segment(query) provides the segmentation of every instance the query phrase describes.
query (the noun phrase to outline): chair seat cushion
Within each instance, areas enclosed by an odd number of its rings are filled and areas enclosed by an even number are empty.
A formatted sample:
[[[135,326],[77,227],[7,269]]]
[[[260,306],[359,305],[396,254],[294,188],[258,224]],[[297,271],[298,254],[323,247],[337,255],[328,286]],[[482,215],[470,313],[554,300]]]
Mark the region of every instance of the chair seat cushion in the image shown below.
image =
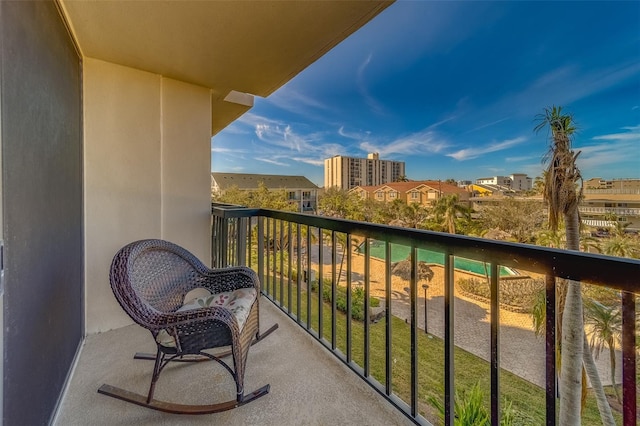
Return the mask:
[[[198,289],[198,296],[185,302],[177,311],[185,311],[217,306],[225,308],[235,317],[240,331],[242,330],[250,312],[251,307],[257,296],[256,288],[252,287],[250,288],[241,288],[231,291],[213,294],[204,289]],[[175,347],[175,339],[165,330],[161,330],[156,337],[156,341],[161,345],[167,347]]]

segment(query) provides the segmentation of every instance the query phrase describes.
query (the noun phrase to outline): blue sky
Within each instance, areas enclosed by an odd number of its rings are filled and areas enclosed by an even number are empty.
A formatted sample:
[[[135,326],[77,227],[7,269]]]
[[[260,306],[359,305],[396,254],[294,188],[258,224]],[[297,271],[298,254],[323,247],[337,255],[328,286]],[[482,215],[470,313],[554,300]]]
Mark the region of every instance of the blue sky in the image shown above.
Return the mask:
[[[212,171],[224,172],[304,175],[319,186],[323,186],[323,160],[334,155],[365,157],[368,152],[379,152],[382,159],[405,161],[407,178],[473,180],[483,177],[521,173],[536,177],[542,170],[541,160],[548,147],[547,132],[534,133],[535,118],[546,106],[559,105],[574,115],[578,128],[573,147],[581,152],[578,163],[584,178],[640,178],[640,2],[466,2],[398,1],[267,98],[256,98],[255,107],[212,139]]]

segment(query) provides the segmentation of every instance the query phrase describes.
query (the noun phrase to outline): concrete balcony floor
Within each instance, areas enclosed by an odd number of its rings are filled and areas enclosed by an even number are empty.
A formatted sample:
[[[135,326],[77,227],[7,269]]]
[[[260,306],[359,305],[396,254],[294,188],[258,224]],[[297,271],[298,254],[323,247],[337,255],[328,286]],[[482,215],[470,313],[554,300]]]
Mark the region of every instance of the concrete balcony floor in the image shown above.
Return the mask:
[[[261,302],[261,327],[264,331],[274,323],[279,323],[279,329],[250,350],[244,387],[250,392],[268,383],[272,389],[266,396],[234,410],[208,415],[191,416],[162,413],[99,394],[96,390],[105,383],[143,394],[147,392],[154,361],[133,360],[134,352],[155,352],[155,345],[149,332],[136,325],[88,336],[85,341],[67,391],[62,400],[54,424],[59,425],[180,425],[205,424],[246,425],[319,425],[342,424],[375,425],[405,425],[413,424],[270,302],[263,298]],[[163,371],[156,389],[156,399],[192,404],[202,404],[226,401],[234,398],[235,387],[231,376],[214,361],[192,364],[172,364]]]

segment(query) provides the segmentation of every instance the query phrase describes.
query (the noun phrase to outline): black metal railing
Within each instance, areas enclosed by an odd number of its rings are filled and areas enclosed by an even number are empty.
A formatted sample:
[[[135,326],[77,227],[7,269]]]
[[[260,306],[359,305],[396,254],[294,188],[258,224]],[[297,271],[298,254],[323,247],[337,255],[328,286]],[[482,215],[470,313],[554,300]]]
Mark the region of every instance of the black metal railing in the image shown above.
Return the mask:
[[[636,327],[636,295],[640,290],[640,260],[619,258],[455,235],[285,212],[215,204],[212,209],[213,225],[212,264],[217,267],[243,264],[256,269],[260,276],[263,294],[360,376],[397,408],[417,424],[430,424],[424,415],[425,405],[419,386],[420,373],[419,328],[419,253],[425,249],[442,255],[443,290],[442,303],[442,345],[444,349],[442,415],[445,424],[453,425],[455,390],[454,382],[455,322],[455,275],[460,273],[456,266],[457,259],[463,258],[483,263],[490,290],[489,380],[491,389],[491,424],[500,424],[501,411],[500,272],[502,267],[545,276],[546,307],[544,391],[546,403],[546,425],[556,425],[557,382],[556,365],[556,281],[567,279],[616,290],[619,295],[622,317],[622,416],[624,426],[635,425],[637,416]],[[407,345],[409,352],[409,390],[398,391],[394,377],[393,339],[392,296],[392,251],[400,247],[409,247],[410,274],[408,278],[406,326],[410,328]],[[369,314],[372,280],[371,266],[374,261],[383,268],[383,275],[374,277],[378,286],[383,282],[384,329],[381,335],[373,335]],[[384,357],[384,368],[372,372],[372,360],[378,361],[377,357]],[[424,331],[427,332],[427,285],[424,289]],[[365,321],[358,322],[352,318],[357,309],[364,309]],[[339,292],[344,292],[342,312],[338,310]],[[373,248],[384,255],[371,259]],[[360,244],[357,252],[351,249],[356,239]],[[356,271],[355,257],[364,266]],[[355,301],[359,293],[364,300]],[[372,353],[381,346],[383,351]]]

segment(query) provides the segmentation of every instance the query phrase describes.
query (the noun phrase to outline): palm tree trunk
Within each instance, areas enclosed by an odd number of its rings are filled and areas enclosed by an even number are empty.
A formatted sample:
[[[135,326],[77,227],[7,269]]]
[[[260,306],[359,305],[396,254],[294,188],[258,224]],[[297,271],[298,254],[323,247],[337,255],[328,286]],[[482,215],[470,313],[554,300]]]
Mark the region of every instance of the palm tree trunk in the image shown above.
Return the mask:
[[[562,325],[561,358],[560,391],[560,412],[559,423],[565,426],[580,425],[582,378],[582,365],[584,346],[584,329],[581,285],[580,281],[568,280],[566,297]],[[564,214],[567,246],[571,250],[579,250],[578,214],[577,208],[570,212]]]
[[[581,422],[580,415],[581,411],[582,365],[584,342],[584,331],[582,311],[581,283],[569,279],[562,328],[562,337],[560,388],[560,411],[559,424],[566,426],[579,426]]]
[[[582,367],[583,363],[595,392],[602,421],[604,425],[614,424],[611,409],[606,398],[591,352],[588,348],[588,344],[584,330],[583,309],[581,285],[580,281],[568,280],[562,328],[560,395],[560,424],[569,426],[580,425],[582,381]],[[579,250],[579,217],[577,207],[564,215],[567,244],[567,248],[571,250]]]
[[[615,426],[615,421],[612,414],[611,408],[604,392],[594,360],[588,344],[586,334],[583,334],[583,360],[585,368],[595,394],[598,408],[603,426]]]
[[[621,403],[621,397],[620,397],[618,388],[616,384],[615,377],[616,364],[615,351],[615,341],[613,337],[608,339],[608,343],[610,359],[610,365],[611,381],[614,392],[616,396],[616,400]]]

